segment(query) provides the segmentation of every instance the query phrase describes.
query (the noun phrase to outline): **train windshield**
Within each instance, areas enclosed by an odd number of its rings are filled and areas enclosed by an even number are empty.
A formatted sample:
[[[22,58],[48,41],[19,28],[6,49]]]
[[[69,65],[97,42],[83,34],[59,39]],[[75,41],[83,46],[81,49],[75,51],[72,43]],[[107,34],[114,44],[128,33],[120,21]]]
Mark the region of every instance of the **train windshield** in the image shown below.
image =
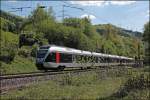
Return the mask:
[[[48,50],[38,50],[37,54],[37,58],[44,58]]]

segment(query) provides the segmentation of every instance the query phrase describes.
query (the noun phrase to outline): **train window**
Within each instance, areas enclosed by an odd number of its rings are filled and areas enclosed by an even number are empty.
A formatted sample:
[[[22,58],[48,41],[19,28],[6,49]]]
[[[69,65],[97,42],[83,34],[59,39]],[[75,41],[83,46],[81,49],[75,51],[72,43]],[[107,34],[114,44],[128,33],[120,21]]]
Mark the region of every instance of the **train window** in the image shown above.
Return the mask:
[[[108,60],[105,56],[104,58],[104,63],[107,63],[108,61]]]
[[[103,63],[104,62],[104,58],[102,57],[100,57],[100,63]]]
[[[117,59],[117,63],[121,62],[119,61],[121,60]]]
[[[49,53],[49,54],[46,59],[45,62],[56,62],[56,54],[54,53]]]
[[[107,57],[109,58],[107,58],[108,62],[112,63],[110,62],[112,62],[112,58]]]
[[[82,60],[82,63],[86,63],[87,59],[85,55],[83,55],[81,56]]]
[[[92,62],[95,63],[96,61],[96,59],[93,55],[92,60]]]
[[[89,62],[89,57],[91,56],[84,56],[84,59],[85,63]]]
[[[44,58],[48,50],[39,50],[37,53],[37,58]]]
[[[88,56],[88,62],[91,62],[91,56]]]
[[[99,63],[103,62],[102,61],[102,58],[101,57],[97,58],[99,59]]]
[[[60,62],[63,63],[71,63],[72,61],[72,54],[68,54],[62,53],[60,55]]]
[[[98,57],[96,57],[94,59],[96,64],[97,62],[98,64]]]
[[[75,57],[75,62],[77,63],[81,63],[82,61],[82,55],[74,55]]]
[[[116,63],[116,58],[113,58],[113,62]]]
[[[40,47],[40,49],[49,49],[51,47],[49,46],[42,46],[44,47]]]

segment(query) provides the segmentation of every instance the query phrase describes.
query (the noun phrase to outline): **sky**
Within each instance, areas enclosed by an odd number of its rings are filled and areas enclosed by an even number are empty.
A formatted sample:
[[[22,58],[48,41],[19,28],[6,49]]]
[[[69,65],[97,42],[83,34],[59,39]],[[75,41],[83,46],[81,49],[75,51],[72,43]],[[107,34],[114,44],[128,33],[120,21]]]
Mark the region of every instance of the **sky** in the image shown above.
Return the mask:
[[[48,10],[49,7],[52,7],[56,18],[59,21],[63,20],[62,19],[63,4],[64,6],[64,13],[65,17],[75,17],[79,18],[88,17],[91,19],[92,24],[105,24],[110,23],[117,26],[130,30],[143,32],[143,28],[145,23],[149,21],[149,0],[139,1],[118,1],[110,0],[112,1],[106,0],[108,1],[103,0],[97,1],[58,1],[42,0],[37,1],[37,0],[30,1],[28,0],[24,1],[18,0],[20,1],[14,0],[2,0],[1,3],[1,10],[3,10],[20,16],[27,17],[31,14],[32,11],[36,8],[37,4],[39,4],[43,6],[46,6],[45,10]],[[22,11],[20,10],[16,11],[17,9],[15,8],[21,8],[19,7],[24,7]]]

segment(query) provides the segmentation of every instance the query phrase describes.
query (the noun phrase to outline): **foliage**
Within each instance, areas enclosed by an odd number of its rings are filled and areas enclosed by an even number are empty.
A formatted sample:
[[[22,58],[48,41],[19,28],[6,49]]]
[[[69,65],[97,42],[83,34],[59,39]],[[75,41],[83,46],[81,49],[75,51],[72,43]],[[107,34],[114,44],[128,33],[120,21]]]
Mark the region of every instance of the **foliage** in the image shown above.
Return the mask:
[[[54,17],[53,13],[52,8],[50,8],[49,13],[42,8],[41,9],[39,4],[37,7],[31,14],[27,19],[27,20],[22,29],[25,30],[30,31],[34,33],[34,37],[33,38],[38,41],[38,43],[42,45],[47,44],[52,44],[70,47],[78,49],[86,50],[91,51],[101,52],[120,55],[133,57],[137,56],[137,46],[140,42],[141,48],[141,55],[143,54],[142,50],[143,48],[142,43],[137,39],[130,36],[121,35],[121,34],[125,34],[125,31],[122,31],[122,29],[110,24],[98,25],[92,25],[90,20],[87,18],[81,18],[83,19],[77,18],[66,18],[64,19],[62,24],[57,22]]]
[[[89,19],[85,17],[86,18],[81,19],[77,18],[65,18],[63,21],[64,25],[69,26],[80,29],[82,32],[83,33],[88,36],[92,36],[93,31],[93,27],[92,27],[90,19]]]
[[[18,55],[24,57],[25,57],[25,58],[30,56],[30,51],[26,49],[22,48],[18,50]]]
[[[12,63],[6,63],[2,61],[0,61],[1,65],[0,69],[1,67],[1,72],[0,73],[3,74],[11,74],[22,73],[33,72],[38,71],[35,65],[35,59],[30,57],[31,58],[27,58],[20,56],[16,55],[13,61],[10,62]]]
[[[0,10],[0,14],[1,12],[0,17],[1,17],[14,23],[18,22],[19,21],[23,21],[23,18],[19,16],[15,15],[12,14],[4,11]]]
[[[39,5],[37,5],[37,8],[33,10],[31,14],[26,18],[22,18],[2,11],[1,20],[1,28],[2,34],[1,38],[2,50],[1,54],[5,54],[13,57],[11,58],[15,58],[16,54],[21,56],[22,57],[27,57],[27,59],[31,57],[35,57],[35,53],[36,49],[39,45],[43,45],[52,44],[69,47],[88,51],[105,53],[119,55],[130,57],[134,57],[138,55],[138,50],[140,50],[140,56],[143,56],[143,45],[140,39],[141,38],[138,38],[128,34],[129,33],[133,33],[128,30],[124,30],[115,26],[111,24],[92,25],[91,21],[87,18],[65,18],[62,23],[59,22],[55,20],[54,14],[52,8],[51,8],[47,11]],[[10,48],[15,48],[13,51],[16,51],[14,56],[13,52],[12,53]],[[21,30],[21,34],[18,35],[13,33],[19,33],[19,30]],[[29,46],[29,48],[24,48],[24,46]],[[24,39],[19,38],[23,35]],[[7,54],[2,52],[7,52]],[[18,48],[18,44],[20,48]],[[6,51],[9,50],[11,51]]]
[[[3,30],[15,33],[19,33],[20,32],[20,28],[22,24],[22,23],[24,20],[22,17],[14,15],[10,13],[5,12],[1,10],[0,11],[1,14],[0,15],[1,20],[0,18],[1,22],[1,29],[5,29]]]
[[[144,31],[143,38],[145,49],[145,53],[144,57],[145,55],[144,59],[146,63],[146,64],[150,65],[150,61],[149,63],[150,57],[150,51],[149,53],[150,49],[150,27],[149,29],[150,25],[150,22],[147,22],[144,27]]]
[[[53,81],[51,80],[46,82],[42,82],[37,84],[32,85],[29,87],[20,91],[17,90],[1,96],[2,99],[10,99],[8,98],[17,99],[50,99],[48,98],[55,99],[89,99],[91,100],[96,99],[100,97],[103,97],[111,95],[113,92],[117,90],[123,81],[124,80],[120,78],[114,79],[110,78],[102,80],[96,80],[96,74],[93,72],[89,73],[81,74],[79,78],[79,76],[72,76],[61,78],[57,81]],[[69,75],[64,75],[67,76]]]
[[[0,57],[0,61],[5,61],[3,62],[9,63],[14,60],[16,54],[16,50],[13,48],[16,48],[15,45],[11,44],[8,45],[8,43],[6,47],[2,47],[1,49],[2,51]]]
[[[32,57],[36,57],[36,53],[38,48],[38,44],[37,46],[36,44],[32,46],[31,55]]]
[[[144,41],[149,41],[150,35],[150,22],[147,22],[144,27],[144,31],[143,38]]]
[[[1,17],[0,18],[1,22],[1,26],[0,26],[2,30],[11,32],[15,32],[15,24],[10,21],[5,19]]]
[[[143,90],[141,89],[146,89],[146,88],[150,89],[150,84],[149,84],[150,82],[149,78],[149,74],[140,74],[142,75],[135,76],[131,78],[130,77],[126,83],[125,83],[124,87],[120,89],[118,93],[117,94],[116,93],[117,97],[121,97],[121,98],[125,96],[131,91],[136,89]]]
[[[12,61],[13,61],[14,58],[16,54],[17,46],[18,39],[17,35],[14,34],[10,32],[4,32],[2,29],[1,32],[0,42],[1,46],[1,50],[0,54],[1,52],[0,59],[0,60],[5,62],[10,63]]]

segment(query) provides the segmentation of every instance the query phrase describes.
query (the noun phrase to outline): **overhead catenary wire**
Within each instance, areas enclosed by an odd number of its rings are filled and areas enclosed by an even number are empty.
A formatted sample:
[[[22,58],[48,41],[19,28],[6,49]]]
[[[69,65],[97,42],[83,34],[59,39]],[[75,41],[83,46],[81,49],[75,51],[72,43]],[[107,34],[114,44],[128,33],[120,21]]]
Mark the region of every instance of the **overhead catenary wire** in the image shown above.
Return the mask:
[[[65,11],[65,7],[67,7],[80,10],[83,11],[85,9],[73,6],[65,5],[63,3],[62,8],[62,20],[63,22],[64,18],[65,13],[64,15]]]
[[[109,23],[111,22],[107,20],[103,18],[102,18],[99,16],[98,16],[91,12],[90,13],[88,9],[88,12],[86,9],[80,8],[78,9],[80,9],[84,12],[88,14],[89,16],[90,14],[95,16],[98,20],[101,20],[107,23]],[[77,8],[79,7],[75,7],[79,4],[72,4],[66,1],[62,1],[63,3],[67,4],[67,7],[69,5],[70,7],[70,5]]]
[[[87,10],[80,7],[76,7],[78,5],[72,4],[65,1],[62,1],[64,4],[62,6],[63,6],[62,11],[59,11],[59,12],[62,12],[62,21],[64,19],[65,15],[68,15],[66,14],[67,10],[64,9],[68,7],[69,8],[77,9],[88,14],[89,15],[91,14],[94,15],[98,20],[101,20],[107,23],[109,23],[109,21],[103,18],[94,14],[94,13],[90,12],[89,10],[88,11]],[[13,10],[8,12],[18,12],[18,11],[21,11],[22,13],[23,9],[33,8],[33,7],[31,7],[32,5],[31,6],[27,6],[27,7],[16,7],[16,8],[15,7],[11,7],[11,9],[16,9],[16,10]],[[41,5],[41,8],[46,8],[50,6],[43,6],[43,5]],[[58,7],[59,6],[60,7],[60,5],[53,5],[51,7]],[[31,3],[32,4],[32,3]],[[18,9],[18,10],[17,9]],[[57,16],[56,17],[57,17]]]

